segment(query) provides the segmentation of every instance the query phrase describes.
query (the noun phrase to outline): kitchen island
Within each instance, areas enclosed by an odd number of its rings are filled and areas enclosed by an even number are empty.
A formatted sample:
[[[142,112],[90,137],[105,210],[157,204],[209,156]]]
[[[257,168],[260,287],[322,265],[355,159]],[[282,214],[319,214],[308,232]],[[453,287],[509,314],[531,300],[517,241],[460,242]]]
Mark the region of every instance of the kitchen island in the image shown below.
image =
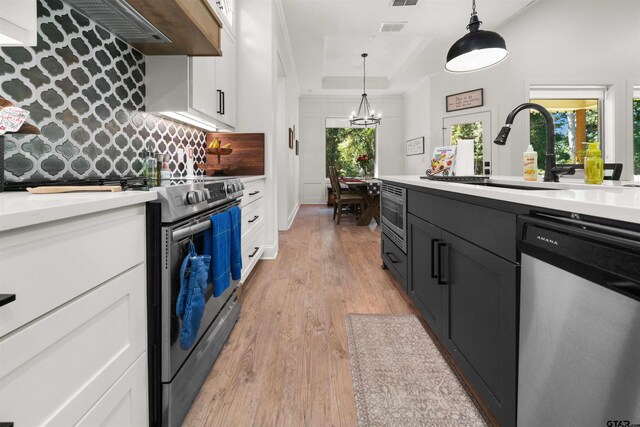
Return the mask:
[[[519,311],[522,262],[518,241],[523,231],[523,219],[531,217],[550,217],[565,221],[582,221],[617,229],[640,231],[640,189],[616,183],[595,187],[568,180],[557,183],[526,183],[521,178],[493,177],[489,181],[493,186],[425,180],[417,176],[386,176],[381,178],[386,186],[397,195],[398,187],[406,192],[404,223],[406,252],[401,249],[391,232],[382,232],[382,261],[395,276],[468,383],[499,424],[506,426],[516,425],[518,382],[518,365]],[[529,185],[546,189],[517,189]]]

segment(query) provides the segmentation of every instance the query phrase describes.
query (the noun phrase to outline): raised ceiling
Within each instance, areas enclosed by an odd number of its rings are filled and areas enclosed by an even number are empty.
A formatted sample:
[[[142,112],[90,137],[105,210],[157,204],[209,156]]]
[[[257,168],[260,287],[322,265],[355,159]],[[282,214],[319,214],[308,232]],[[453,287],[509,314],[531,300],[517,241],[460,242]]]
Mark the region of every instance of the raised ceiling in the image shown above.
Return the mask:
[[[415,6],[392,7],[392,0],[282,0],[284,14],[294,56],[300,87],[302,94],[339,94],[350,95],[362,92],[362,52],[368,53],[367,64],[367,92],[374,94],[401,94],[416,84],[419,77],[428,74],[427,70],[421,74],[418,68],[431,61],[437,61],[434,54],[442,55],[442,46],[449,44],[465,34],[471,10],[472,0],[419,0]],[[476,0],[478,15],[483,22],[482,29],[491,31],[528,6],[533,0]],[[400,32],[379,32],[382,23],[405,23]],[[439,60],[444,67],[444,56]]]

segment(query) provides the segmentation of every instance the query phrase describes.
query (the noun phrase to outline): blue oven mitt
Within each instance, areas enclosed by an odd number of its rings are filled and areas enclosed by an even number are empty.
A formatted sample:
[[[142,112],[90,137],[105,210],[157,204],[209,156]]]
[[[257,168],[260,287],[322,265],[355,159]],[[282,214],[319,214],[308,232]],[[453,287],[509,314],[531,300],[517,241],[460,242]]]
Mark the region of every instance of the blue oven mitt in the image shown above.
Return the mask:
[[[182,327],[180,333],[180,346],[185,350],[191,347],[194,343],[197,336],[205,305],[204,294],[208,281],[208,274],[211,257],[206,255],[196,255],[194,244],[190,242],[189,253],[183,261],[180,271],[180,289],[176,305],[176,313],[182,320]]]

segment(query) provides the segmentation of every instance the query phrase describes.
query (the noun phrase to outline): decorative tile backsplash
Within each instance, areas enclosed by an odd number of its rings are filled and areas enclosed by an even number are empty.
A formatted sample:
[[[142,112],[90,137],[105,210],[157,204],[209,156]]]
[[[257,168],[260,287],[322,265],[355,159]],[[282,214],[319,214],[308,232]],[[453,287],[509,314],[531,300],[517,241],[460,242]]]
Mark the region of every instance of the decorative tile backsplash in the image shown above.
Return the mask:
[[[184,164],[178,162],[176,151],[178,147],[194,147],[196,162],[205,162],[205,133],[198,129],[143,112],[145,93],[145,56],[60,0],[39,0],[38,5],[38,44],[34,47],[5,47],[0,49],[0,95],[30,112],[29,122],[41,128],[41,135],[6,135],[4,143],[4,174],[6,181],[100,177],[116,175],[139,175],[142,168],[142,155],[144,150],[171,154],[170,168],[184,175]]]

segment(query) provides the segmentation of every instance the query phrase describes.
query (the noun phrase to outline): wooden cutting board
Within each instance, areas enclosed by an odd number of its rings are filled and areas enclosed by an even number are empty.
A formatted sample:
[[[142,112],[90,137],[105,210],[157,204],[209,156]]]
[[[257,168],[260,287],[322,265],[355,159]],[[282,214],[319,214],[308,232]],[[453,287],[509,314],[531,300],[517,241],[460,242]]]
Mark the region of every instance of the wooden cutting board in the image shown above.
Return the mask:
[[[27,188],[27,191],[33,194],[51,194],[72,192],[85,191],[101,191],[118,192],[122,191],[121,186],[114,185],[116,186],[53,186],[35,187],[31,187]]]

